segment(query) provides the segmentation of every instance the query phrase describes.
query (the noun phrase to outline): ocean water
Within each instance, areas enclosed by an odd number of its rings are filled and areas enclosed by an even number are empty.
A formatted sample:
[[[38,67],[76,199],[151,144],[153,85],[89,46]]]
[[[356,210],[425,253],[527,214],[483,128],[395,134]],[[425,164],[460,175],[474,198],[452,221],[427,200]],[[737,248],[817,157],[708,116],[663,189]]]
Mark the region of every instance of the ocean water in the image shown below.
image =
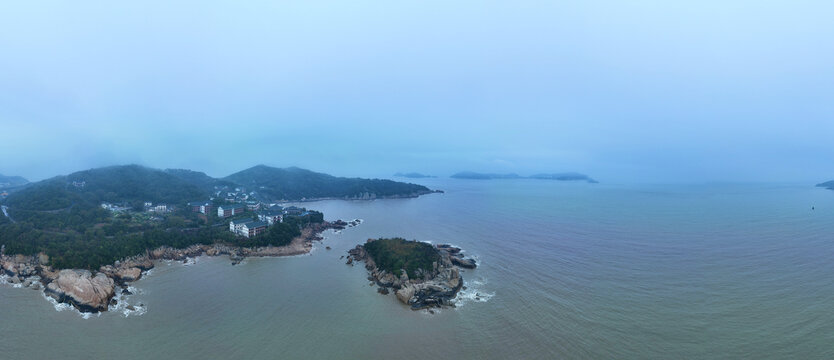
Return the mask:
[[[364,219],[363,225],[331,233],[307,257],[249,259],[235,267],[225,258],[201,258],[186,265],[174,262],[160,263],[149,275],[132,285],[137,294],[120,298],[140,308],[130,313],[123,305],[115,311],[86,317],[44,299],[40,292],[0,284],[0,358],[70,358],[306,358],[418,359],[429,358],[497,359],[597,359],[834,358],[834,192],[802,184],[616,185],[524,180],[481,181],[429,179],[421,182],[447,192],[413,199],[365,201],[326,201],[304,204],[324,212],[327,219]],[[434,314],[410,311],[392,295],[379,295],[368,283],[363,266],[347,266],[339,256],[368,238],[393,236],[455,244],[479,261],[480,268],[463,272],[466,288],[456,309],[443,309]]]

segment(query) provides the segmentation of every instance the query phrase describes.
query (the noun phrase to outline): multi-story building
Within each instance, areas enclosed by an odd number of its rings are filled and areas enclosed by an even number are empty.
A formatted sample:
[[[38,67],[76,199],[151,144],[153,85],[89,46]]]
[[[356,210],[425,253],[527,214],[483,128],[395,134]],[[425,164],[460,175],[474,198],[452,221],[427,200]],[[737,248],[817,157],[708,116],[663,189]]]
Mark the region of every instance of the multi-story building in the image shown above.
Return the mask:
[[[244,212],[247,206],[240,204],[231,204],[229,205],[224,205],[218,206],[217,211],[217,215],[224,218],[233,216]]]

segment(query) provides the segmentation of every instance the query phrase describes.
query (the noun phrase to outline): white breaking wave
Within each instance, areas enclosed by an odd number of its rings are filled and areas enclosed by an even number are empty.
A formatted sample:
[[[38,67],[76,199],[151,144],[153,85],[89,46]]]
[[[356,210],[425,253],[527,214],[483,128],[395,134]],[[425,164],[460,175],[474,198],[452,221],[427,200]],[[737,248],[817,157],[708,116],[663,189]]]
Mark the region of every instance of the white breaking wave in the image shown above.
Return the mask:
[[[95,315],[96,317],[100,317],[102,313],[100,312],[95,314],[91,313],[80,312],[76,308],[69,304],[65,303],[60,303],[52,297],[48,296],[45,292],[41,291],[41,295],[47,301],[52,304],[56,311],[60,312],[63,311],[71,311],[77,314],[84,319],[88,319]]]
[[[147,312],[147,306],[132,305],[132,309],[128,308],[131,304],[127,301],[134,296],[141,293],[141,291],[132,286],[128,286],[127,289],[133,294],[129,295],[123,295],[121,291],[117,291],[116,296],[113,298],[117,300],[117,305],[108,307],[108,311],[115,313],[120,313],[123,317],[136,316],[141,316]]]
[[[483,288],[487,283],[486,279],[481,278],[470,281],[471,282],[464,281],[465,290],[463,289],[459,292],[453,301],[456,307],[459,308],[469,303],[480,302],[487,302],[495,296],[495,292],[489,292]]]

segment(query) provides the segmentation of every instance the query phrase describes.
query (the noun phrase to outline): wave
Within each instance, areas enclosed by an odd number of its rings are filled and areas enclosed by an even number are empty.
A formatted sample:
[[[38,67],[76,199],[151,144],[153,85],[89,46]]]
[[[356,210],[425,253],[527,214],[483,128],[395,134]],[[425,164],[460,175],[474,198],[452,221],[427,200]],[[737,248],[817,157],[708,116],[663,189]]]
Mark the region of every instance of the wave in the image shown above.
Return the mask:
[[[58,312],[66,311],[70,311],[75,313],[84,319],[89,319],[94,316],[99,318],[103,312],[93,313],[85,312],[81,312],[71,305],[66,303],[61,303],[49,296],[43,290],[41,292],[42,297],[51,304],[53,305],[54,309]]]
[[[140,290],[132,286],[128,286],[127,289],[133,294],[129,295],[122,294],[119,290],[113,298],[117,300],[117,304],[109,307],[107,311],[114,313],[120,313],[124,317],[144,315],[147,311],[147,306],[143,304],[131,306],[128,300],[134,296],[142,293]]]
[[[482,302],[481,303],[487,302],[495,296],[495,292],[489,292],[483,288],[487,284],[487,280],[483,278],[479,278],[471,281],[464,280],[464,285],[465,289],[460,290],[453,301],[456,308],[460,308],[470,303]]]

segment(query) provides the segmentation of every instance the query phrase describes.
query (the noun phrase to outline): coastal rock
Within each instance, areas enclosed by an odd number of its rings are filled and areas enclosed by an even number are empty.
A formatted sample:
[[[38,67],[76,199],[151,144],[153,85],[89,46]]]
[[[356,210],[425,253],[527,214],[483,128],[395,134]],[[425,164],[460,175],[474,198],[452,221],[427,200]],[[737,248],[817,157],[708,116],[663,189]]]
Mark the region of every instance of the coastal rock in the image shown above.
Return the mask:
[[[451,259],[452,264],[453,264],[457,266],[469,269],[473,269],[476,268],[476,262],[472,259],[465,259],[461,257],[456,257],[452,256]]]
[[[45,290],[46,294],[54,298],[58,301],[71,304],[82,312],[93,312],[106,311],[110,300],[115,295],[114,280],[101,273],[97,273],[94,277],[89,271],[83,270],[61,270],[55,280],[48,285]]]
[[[125,269],[121,269],[116,272],[115,276],[121,280],[127,282],[138,280],[140,277],[142,272],[140,268],[134,267]]]
[[[409,304],[410,301],[414,295],[416,290],[412,284],[407,284],[398,290],[397,290],[395,294],[399,300],[405,304]]]

